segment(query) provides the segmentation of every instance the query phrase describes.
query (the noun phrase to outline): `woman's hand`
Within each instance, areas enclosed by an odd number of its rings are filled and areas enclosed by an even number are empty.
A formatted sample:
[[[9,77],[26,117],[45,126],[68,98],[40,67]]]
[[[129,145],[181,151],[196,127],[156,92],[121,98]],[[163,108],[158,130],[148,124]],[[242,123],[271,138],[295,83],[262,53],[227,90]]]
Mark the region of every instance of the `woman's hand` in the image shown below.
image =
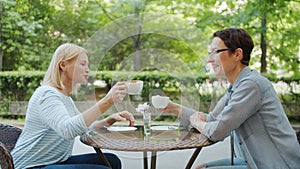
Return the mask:
[[[100,100],[93,106],[84,112],[83,114],[85,122],[86,125],[89,126],[96,120],[98,119],[100,115],[107,111],[114,103],[119,102],[123,100],[127,93],[125,82],[117,82],[110,90],[105,97]],[[103,126],[102,122],[97,122],[97,126],[103,127]]]
[[[168,104],[165,108],[161,109],[158,109],[158,111],[163,112],[176,114],[176,115],[180,116],[182,111],[182,106],[178,104],[171,101],[170,100]]]
[[[112,99],[112,100],[114,103],[119,102],[123,100],[127,93],[127,89],[125,83],[126,82],[117,82],[109,91],[105,97],[108,99]]]
[[[205,164],[201,164],[199,165],[194,169],[205,169],[205,167],[206,169]]]
[[[133,126],[134,124],[134,119],[135,121],[133,114],[128,112],[129,111],[123,111],[121,112],[115,113],[110,115],[110,116],[105,119],[106,122],[109,126],[115,123],[115,122],[128,120],[129,122],[129,126]]]
[[[198,130],[198,131],[202,133],[204,129],[205,123],[206,125],[206,120],[205,116],[203,112],[196,112],[190,116],[190,121],[192,126]]]

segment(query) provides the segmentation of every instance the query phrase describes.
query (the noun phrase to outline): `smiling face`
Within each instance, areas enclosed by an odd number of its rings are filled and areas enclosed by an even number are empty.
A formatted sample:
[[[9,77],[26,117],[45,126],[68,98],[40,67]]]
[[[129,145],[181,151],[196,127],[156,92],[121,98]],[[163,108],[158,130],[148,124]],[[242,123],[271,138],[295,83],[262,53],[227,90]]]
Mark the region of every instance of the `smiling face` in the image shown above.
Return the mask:
[[[217,76],[226,76],[233,72],[236,66],[237,66],[236,62],[234,62],[235,59],[233,55],[234,53],[233,51],[232,53],[224,43],[223,40],[218,37],[214,37],[212,41],[210,51],[212,52],[211,53],[208,59],[208,63],[210,63],[213,69],[214,74]]]

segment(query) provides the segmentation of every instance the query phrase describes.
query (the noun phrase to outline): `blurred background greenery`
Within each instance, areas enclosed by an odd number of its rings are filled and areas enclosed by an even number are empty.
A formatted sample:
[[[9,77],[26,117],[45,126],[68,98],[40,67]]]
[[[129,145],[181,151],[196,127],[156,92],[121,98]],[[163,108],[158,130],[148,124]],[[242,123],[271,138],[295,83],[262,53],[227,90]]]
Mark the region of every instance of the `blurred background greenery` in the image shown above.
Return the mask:
[[[211,107],[215,98],[223,92],[224,84],[220,82],[222,90],[208,89],[207,85],[215,87],[218,80],[207,75],[204,68],[209,44],[213,31],[230,27],[239,27],[248,31],[253,38],[255,45],[250,64],[251,68],[259,71],[272,80],[285,107],[293,110],[285,110],[291,120],[296,122],[300,120],[299,90],[300,68],[300,39],[300,2],[296,0],[258,0],[254,1],[246,0],[230,0],[226,1],[210,0],[201,1],[195,0],[163,0],[157,1],[149,0],[15,0],[0,0],[0,67],[1,73],[0,86],[1,112],[3,116],[13,112],[9,112],[9,105],[13,102],[27,102],[34,89],[38,86],[55,50],[60,44],[68,42],[75,43],[89,48],[89,44],[99,40],[104,52],[99,60],[92,61],[98,64],[93,67],[94,72],[89,81],[90,86],[81,86],[81,92],[86,94],[76,95],[75,100],[89,100],[86,93],[92,92],[98,100],[104,93],[98,95],[95,91],[100,87],[93,83],[98,80],[103,80],[106,85],[101,87],[107,90],[117,79],[136,78],[146,81],[143,97],[147,97],[151,89],[160,89],[169,94],[174,99],[183,92],[191,93],[197,96],[195,108],[201,108],[201,103],[207,102],[206,111]],[[163,71],[161,67],[156,66],[157,62],[146,62],[149,56],[139,53],[150,49],[156,49],[153,53],[161,54],[157,49],[170,52],[168,54],[181,61],[183,66],[176,66],[171,62],[162,62],[168,69]],[[174,69],[187,75],[184,80],[177,80],[183,76],[168,72]],[[117,36],[129,29],[133,31],[121,38]],[[107,44],[112,39],[117,39],[116,43]],[[154,66],[143,66],[143,62]],[[166,75],[158,74],[167,70]],[[137,73],[125,73],[132,70]],[[127,69],[126,64],[133,65]],[[190,87],[190,91],[183,91]],[[174,31],[180,34],[174,35]],[[92,56],[94,51],[90,51]],[[213,92],[218,90],[218,94]]]

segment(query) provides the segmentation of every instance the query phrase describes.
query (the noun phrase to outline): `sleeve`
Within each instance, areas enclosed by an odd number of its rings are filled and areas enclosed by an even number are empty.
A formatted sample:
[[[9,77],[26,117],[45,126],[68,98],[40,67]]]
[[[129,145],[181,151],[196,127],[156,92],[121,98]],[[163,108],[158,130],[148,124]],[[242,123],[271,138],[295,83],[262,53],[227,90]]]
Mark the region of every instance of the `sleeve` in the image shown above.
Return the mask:
[[[212,116],[213,118],[217,118],[213,121],[207,122],[204,128],[204,133],[209,139],[213,141],[217,141],[222,140],[228,136],[229,136],[231,131],[237,128],[246,120],[251,116],[259,109],[261,101],[262,95],[261,89],[259,87],[254,81],[250,80],[243,80],[239,85],[232,94],[227,106],[225,106],[218,116]]]
[[[41,108],[40,117],[43,121],[46,124],[62,137],[66,139],[73,139],[77,136],[82,134],[83,133],[88,129],[84,121],[82,113],[72,116],[72,118],[69,114],[67,107],[63,104],[62,100],[55,91],[50,90],[46,90],[43,94],[41,98],[40,103]],[[73,107],[75,107],[74,103],[70,102]],[[74,110],[78,110],[76,109],[74,108]]]
[[[180,122],[180,126],[181,126],[189,130],[189,129],[193,128],[192,127],[190,123],[190,120],[189,119],[192,114],[196,112],[196,110],[190,109],[186,107],[182,107],[182,116],[179,118]]]
[[[182,126],[188,129],[192,128],[191,124],[190,123],[190,116],[196,112],[196,110],[190,109],[186,107],[183,107],[182,110],[182,116],[180,118],[180,126]],[[217,104],[213,111],[208,114],[205,114],[206,118],[206,121],[212,121],[216,120],[217,116],[218,116],[224,107],[225,101],[225,97],[222,97],[218,103]]]
[[[218,102],[216,106],[213,110],[213,111],[208,114],[206,114],[206,120],[207,122],[212,121],[218,120],[217,119],[218,115],[221,113],[224,108],[225,104],[226,97],[224,95]]]

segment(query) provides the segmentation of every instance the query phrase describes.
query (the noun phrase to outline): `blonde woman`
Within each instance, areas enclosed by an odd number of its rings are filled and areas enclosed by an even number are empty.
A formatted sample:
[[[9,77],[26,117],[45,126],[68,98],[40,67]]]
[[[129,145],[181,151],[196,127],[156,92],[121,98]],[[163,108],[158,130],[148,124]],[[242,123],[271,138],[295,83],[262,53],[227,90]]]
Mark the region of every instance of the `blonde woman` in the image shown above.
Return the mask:
[[[87,83],[89,72],[88,52],[83,48],[74,44],[67,43],[60,46],[56,49],[41,86],[36,89],[29,102],[26,117],[24,129],[16,144],[15,148],[11,151],[14,163],[16,169],[32,168],[51,169],[80,169],[84,168],[95,169],[106,169],[99,157],[95,153],[72,156],[72,150],[75,137],[84,133],[90,128],[99,128],[107,125],[111,125],[117,121],[129,120],[132,126],[134,122],[134,118],[132,114],[126,111],[115,113],[100,121],[96,121],[102,114],[116,102],[122,101],[127,92],[124,82],[119,82],[113,86],[106,96],[90,108],[82,113],[79,112],[70,96],[76,84],[82,84]],[[107,153],[105,154],[114,169],[121,169],[121,164],[120,159],[114,154]]]

